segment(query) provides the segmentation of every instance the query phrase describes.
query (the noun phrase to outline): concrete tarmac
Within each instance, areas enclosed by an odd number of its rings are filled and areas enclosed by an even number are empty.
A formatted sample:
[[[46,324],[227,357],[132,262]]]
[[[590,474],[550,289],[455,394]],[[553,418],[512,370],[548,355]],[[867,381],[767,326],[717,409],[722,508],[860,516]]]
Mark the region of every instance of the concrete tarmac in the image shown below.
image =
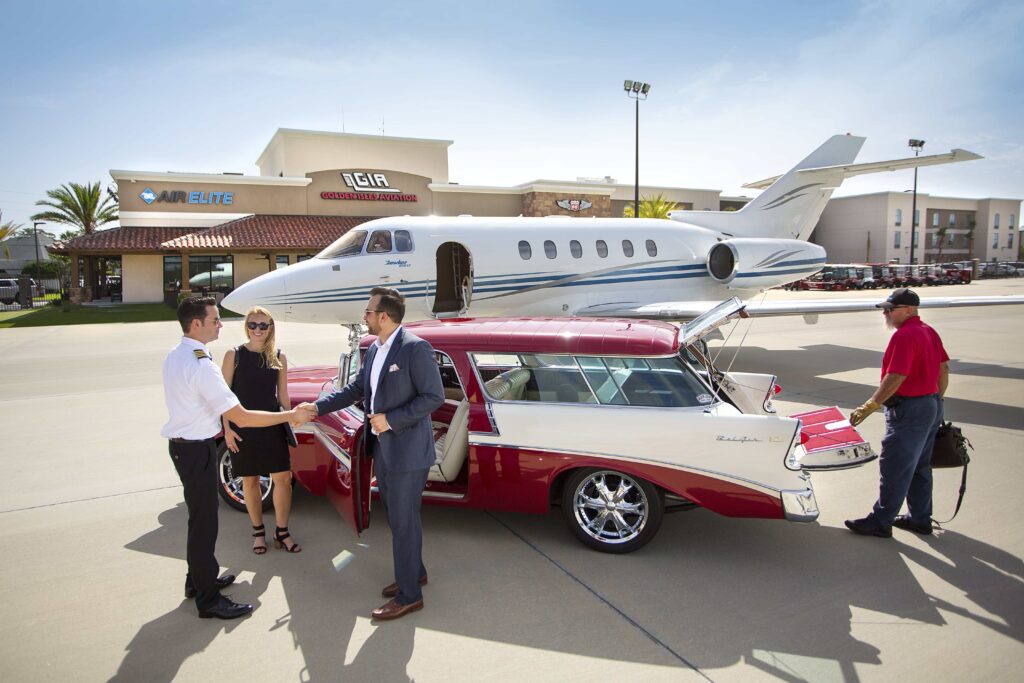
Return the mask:
[[[290,528],[305,552],[251,555],[247,517],[221,505],[218,560],[240,579],[226,594],[258,606],[252,617],[238,621],[198,620],[193,603],[182,597],[186,517],[178,480],[157,431],[165,420],[159,363],[180,334],[176,323],[112,324],[0,330],[0,459],[5,475],[0,481],[0,679],[7,681],[499,681],[680,680],[889,681],[1017,680],[1016,665],[1024,654],[1024,525],[1015,517],[1024,499],[1016,466],[1024,453],[1024,307],[923,310],[923,318],[938,329],[953,360],[945,415],[963,427],[975,447],[964,507],[956,519],[928,538],[895,529],[892,540],[853,536],[842,520],[867,514],[877,493],[877,465],[813,476],[821,515],[815,524],[729,519],[701,510],[669,515],[655,540],[635,554],[615,556],[589,551],[571,537],[556,509],[545,517],[425,507],[426,609],[395,622],[375,624],[367,617],[391,578],[390,536],[380,507],[372,512],[371,528],[357,539],[325,500],[297,487]],[[871,395],[888,335],[879,312],[824,316],[813,327],[794,317],[738,322],[717,361],[724,369],[745,335],[733,369],[779,374],[782,414],[833,404],[847,412]],[[345,341],[338,327],[281,323],[277,336],[294,364],[333,363]],[[1024,294],[1024,280],[1002,280],[921,290],[922,296]],[[952,515],[961,471],[936,472],[935,515],[940,520]],[[242,340],[241,323],[234,319],[212,347],[217,357]],[[883,417],[875,414],[860,429],[877,448],[883,432]],[[811,293],[812,297],[885,297],[881,292]],[[345,549],[354,559],[336,572],[331,559]],[[768,298],[809,296],[773,290]]]

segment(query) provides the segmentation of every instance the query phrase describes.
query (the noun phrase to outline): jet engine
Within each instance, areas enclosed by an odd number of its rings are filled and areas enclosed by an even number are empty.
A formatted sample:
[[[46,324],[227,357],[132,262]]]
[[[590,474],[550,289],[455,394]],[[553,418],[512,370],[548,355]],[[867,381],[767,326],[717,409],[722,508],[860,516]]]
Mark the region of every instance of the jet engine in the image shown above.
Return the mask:
[[[826,261],[826,251],[820,246],[799,240],[768,238],[733,238],[718,242],[709,250],[706,261],[707,271],[713,279],[732,288],[745,289],[761,289],[786,283],[806,277],[820,270]]]

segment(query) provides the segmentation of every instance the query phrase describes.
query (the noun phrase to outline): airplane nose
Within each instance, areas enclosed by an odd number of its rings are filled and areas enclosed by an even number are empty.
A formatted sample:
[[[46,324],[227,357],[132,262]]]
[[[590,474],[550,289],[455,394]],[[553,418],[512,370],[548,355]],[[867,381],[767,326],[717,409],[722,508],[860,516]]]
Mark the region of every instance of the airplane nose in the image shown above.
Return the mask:
[[[233,312],[243,315],[254,306],[259,305],[269,310],[274,317],[280,319],[286,315],[286,306],[275,302],[288,293],[286,276],[283,270],[264,274],[237,287],[222,300],[221,306]]]

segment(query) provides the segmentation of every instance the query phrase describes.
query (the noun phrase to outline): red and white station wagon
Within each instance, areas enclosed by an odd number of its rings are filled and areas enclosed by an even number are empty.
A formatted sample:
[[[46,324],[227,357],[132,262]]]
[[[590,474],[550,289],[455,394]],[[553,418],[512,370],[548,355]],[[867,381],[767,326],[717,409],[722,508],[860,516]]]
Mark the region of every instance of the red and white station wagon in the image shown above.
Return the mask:
[[[856,467],[878,457],[834,407],[786,418],[776,415],[771,401],[778,389],[773,375],[719,372],[712,364],[702,337],[742,313],[743,304],[733,298],[688,324],[612,319],[492,319],[437,321],[408,324],[408,329],[433,344],[444,383],[446,403],[434,413],[437,457],[423,496],[425,503],[541,514],[558,505],[572,533],[590,548],[621,554],[642,547],[658,531],[665,509],[703,507],[726,516],[812,521],[819,515],[809,470]],[[291,451],[294,477],[312,493],[327,497],[357,533],[368,526],[373,481],[371,463],[361,451],[362,410],[357,405],[321,417],[298,430],[299,445]],[[326,366],[291,369],[288,390],[294,403],[312,400],[347,383],[374,337],[365,337],[356,353],[344,356],[340,368]],[[222,495],[236,508],[243,509],[240,482],[233,478],[226,455],[221,462]]]

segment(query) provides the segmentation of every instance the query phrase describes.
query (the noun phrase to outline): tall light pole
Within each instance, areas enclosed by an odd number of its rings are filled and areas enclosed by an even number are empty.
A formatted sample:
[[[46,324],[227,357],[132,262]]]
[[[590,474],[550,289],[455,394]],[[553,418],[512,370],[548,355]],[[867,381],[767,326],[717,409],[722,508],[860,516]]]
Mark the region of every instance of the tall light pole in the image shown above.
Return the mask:
[[[917,179],[918,167],[914,167],[914,178],[911,221],[911,231],[909,264],[914,265],[914,258],[915,240],[917,225],[916,214],[917,216],[916,205]],[[925,144],[925,140],[911,139],[907,143],[914,151],[916,158]]]
[[[624,80],[624,89],[628,97],[632,98],[636,101],[635,146],[635,182],[634,205],[634,218],[639,218],[639,105],[639,101],[647,99],[648,93],[651,87],[649,84],[638,81]]]
[[[38,225],[46,223],[42,221],[34,221],[33,226],[35,246],[35,258],[37,267],[36,272],[36,277],[41,277],[39,253],[38,230]]]

